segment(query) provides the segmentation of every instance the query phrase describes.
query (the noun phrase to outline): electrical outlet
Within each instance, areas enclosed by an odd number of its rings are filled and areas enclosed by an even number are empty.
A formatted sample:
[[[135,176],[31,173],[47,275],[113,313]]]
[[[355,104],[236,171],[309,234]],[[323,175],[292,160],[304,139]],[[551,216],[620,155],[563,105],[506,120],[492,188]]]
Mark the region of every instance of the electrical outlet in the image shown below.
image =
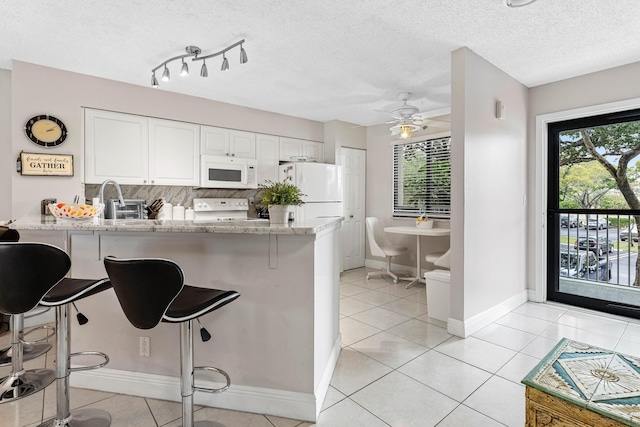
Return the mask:
[[[139,346],[139,356],[150,357],[150,338],[148,337],[140,337]]]

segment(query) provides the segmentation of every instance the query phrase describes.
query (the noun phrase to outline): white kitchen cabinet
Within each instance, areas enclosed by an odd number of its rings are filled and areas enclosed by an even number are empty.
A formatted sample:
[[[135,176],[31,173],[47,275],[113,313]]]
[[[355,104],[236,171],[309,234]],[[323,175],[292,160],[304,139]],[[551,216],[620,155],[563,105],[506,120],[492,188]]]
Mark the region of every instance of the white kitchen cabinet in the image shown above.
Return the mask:
[[[256,159],[256,133],[235,130],[231,130],[230,133],[229,152],[230,156],[253,159]]]
[[[291,161],[294,159],[302,156],[302,140],[292,138],[284,137],[280,137],[280,150],[279,157],[280,161]]]
[[[148,183],[158,185],[199,186],[199,169],[200,125],[175,121],[156,119],[149,119],[149,174]]]
[[[324,144],[319,142],[298,139],[285,137],[280,137],[280,161],[295,161],[296,158],[305,158],[308,160],[313,160],[319,162],[324,162]]]
[[[201,154],[221,156],[226,156],[255,159],[256,157],[256,141],[254,133],[207,126],[201,126]]]
[[[321,163],[324,162],[324,144],[319,142],[303,140],[302,143],[302,150],[303,156]]]
[[[224,156],[229,152],[229,147],[230,131],[229,129],[207,126],[201,126],[200,132],[201,144],[200,151],[201,149],[201,154]]]
[[[98,110],[85,109],[85,183],[99,184],[108,179],[113,179],[122,184],[144,184],[148,177],[148,149],[149,145],[148,130],[148,118],[139,116]]]
[[[120,184],[131,185],[172,185],[195,186],[199,184],[199,125],[174,121],[156,119],[134,115],[97,110],[85,109],[85,183],[99,184],[108,179],[112,179]]]
[[[256,145],[258,165],[258,184],[262,183],[266,180],[270,180],[274,182],[279,182],[279,155],[280,139],[278,136],[262,134],[256,134]]]

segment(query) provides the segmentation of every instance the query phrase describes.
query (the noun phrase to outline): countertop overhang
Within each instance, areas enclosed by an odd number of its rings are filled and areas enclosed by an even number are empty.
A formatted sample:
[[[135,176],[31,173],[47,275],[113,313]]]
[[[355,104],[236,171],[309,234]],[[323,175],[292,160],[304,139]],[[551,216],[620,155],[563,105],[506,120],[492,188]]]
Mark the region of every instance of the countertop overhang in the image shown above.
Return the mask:
[[[340,227],[344,217],[323,217],[290,222],[286,224],[272,224],[267,220],[252,219],[235,221],[220,221],[208,222],[184,220],[114,220],[97,218],[84,220],[64,219],[58,219],[48,216],[37,218],[25,218],[12,222],[8,227],[19,230],[57,230],[135,232],[186,233],[253,234],[304,235],[312,235]]]

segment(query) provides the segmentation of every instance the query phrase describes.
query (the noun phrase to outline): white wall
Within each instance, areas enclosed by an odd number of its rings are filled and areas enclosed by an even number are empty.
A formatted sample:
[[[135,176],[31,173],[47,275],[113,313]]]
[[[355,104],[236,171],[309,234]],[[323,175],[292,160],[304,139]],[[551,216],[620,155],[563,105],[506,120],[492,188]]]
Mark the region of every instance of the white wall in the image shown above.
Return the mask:
[[[47,150],[58,154],[73,154],[75,163],[75,177],[25,177],[13,174],[11,180],[13,217],[39,215],[39,200],[48,197],[55,197],[62,201],[71,201],[74,196],[83,194],[83,122],[82,107],[88,107],[210,125],[317,141],[323,141],[324,123],[193,97],[181,95],[158,89],[132,85],[35,65],[14,60],[12,73],[11,130],[12,149],[11,158],[15,160],[21,150],[43,153],[43,148],[35,145],[26,138],[22,130],[25,122],[31,117],[38,114],[50,114],[62,120],[68,128],[68,137],[64,145]]]
[[[15,161],[18,156],[13,157],[11,146],[11,71],[0,69],[0,202],[0,221],[11,219],[11,176],[16,173],[15,168]]]
[[[525,269],[526,265],[526,211],[523,201],[526,191],[527,88],[467,48],[463,48],[452,52],[452,188],[451,245],[452,250],[451,271],[451,317],[456,325],[456,332],[465,336],[502,314],[508,305],[526,297]],[[505,106],[506,120],[495,119],[495,102],[500,99]]]
[[[333,120],[324,124],[325,160],[326,163],[339,164],[341,156],[341,147],[351,148],[366,149],[366,127],[350,123],[337,120]]]
[[[546,210],[547,168],[546,149],[546,129],[536,128],[536,118],[545,115],[554,115],[558,121],[561,116],[578,114],[583,115],[578,109],[591,110],[588,114],[596,114],[603,113],[605,109],[620,108],[619,106],[612,107],[613,103],[626,104],[626,108],[640,108],[636,99],[640,98],[640,61],[631,64],[531,88],[529,94],[528,136],[527,157],[528,180],[527,187],[531,198],[528,209],[527,245],[527,283],[533,299],[544,300],[546,281],[546,243],[544,221]],[[573,112],[566,113],[569,109]]]

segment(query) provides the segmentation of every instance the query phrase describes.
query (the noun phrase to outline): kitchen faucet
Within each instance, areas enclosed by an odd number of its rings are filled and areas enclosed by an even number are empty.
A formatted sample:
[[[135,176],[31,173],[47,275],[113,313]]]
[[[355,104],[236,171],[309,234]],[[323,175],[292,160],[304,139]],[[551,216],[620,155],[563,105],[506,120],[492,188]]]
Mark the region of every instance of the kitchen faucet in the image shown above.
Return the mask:
[[[115,180],[114,180],[109,179],[104,181],[101,185],[99,192],[99,197],[100,203],[104,203],[104,189],[107,184],[112,184],[116,187],[119,200],[119,206],[121,207],[125,207],[126,205],[124,201],[120,186],[119,185]]]

